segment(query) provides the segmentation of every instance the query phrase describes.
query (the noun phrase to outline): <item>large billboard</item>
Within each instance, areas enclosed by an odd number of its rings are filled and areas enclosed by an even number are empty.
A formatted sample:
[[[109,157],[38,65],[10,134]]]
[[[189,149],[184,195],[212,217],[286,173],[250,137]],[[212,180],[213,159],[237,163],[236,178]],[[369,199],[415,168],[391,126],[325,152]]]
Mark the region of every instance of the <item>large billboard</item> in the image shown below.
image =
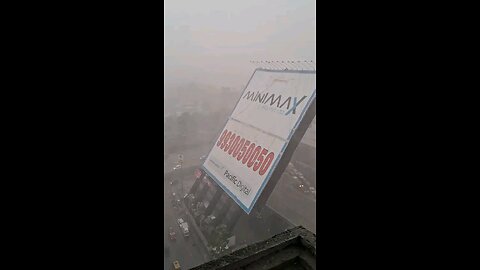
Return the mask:
[[[316,71],[284,71],[256,69],[235,108],[205,161],[203,168],[207,174],[219,184],[245,212],[250,213],[255,203],[263,190],[297,127],[316,94]]]

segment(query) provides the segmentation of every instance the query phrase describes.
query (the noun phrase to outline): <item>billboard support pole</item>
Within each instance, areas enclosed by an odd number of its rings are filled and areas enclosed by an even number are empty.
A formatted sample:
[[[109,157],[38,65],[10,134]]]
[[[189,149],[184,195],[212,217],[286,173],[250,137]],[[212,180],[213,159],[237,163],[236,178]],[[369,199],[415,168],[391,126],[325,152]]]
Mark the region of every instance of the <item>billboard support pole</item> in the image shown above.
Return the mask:
[[[189,192],[190,193],[196,193],[197,189],[200,184],[200,183],[205,175],[205,172],[203,170],[199,169],[200,173],[201,172],[200,176],[196,178],[194,183]]]
[[[283,154],[276,168],[257,201],[253,209],[253,211],[261,212],[267,201],[281,177],[290,161],[296,149],[303,137],[311,123],[316,115],[316,96],[312,102],[310,106],[305,113],[303,118],[299,124]]]
[[[229,210],[235,203],[229,197],[229,200],[227,200],[222,209],[221,208],[218,215],[215,219],[213,223],[216,227],[217,226],[224,220],[226,215]]]
[[[216,186],[216,190],[214,195],[212,199],[210,200],[209,205],[206,210],[205,212],[205,216],[209,216],[212,212],[216,206],[219,201],[222,194],[223,194],[223,190],[220,187]],[[213,183],[215,182],[213,181],[212,181]]]

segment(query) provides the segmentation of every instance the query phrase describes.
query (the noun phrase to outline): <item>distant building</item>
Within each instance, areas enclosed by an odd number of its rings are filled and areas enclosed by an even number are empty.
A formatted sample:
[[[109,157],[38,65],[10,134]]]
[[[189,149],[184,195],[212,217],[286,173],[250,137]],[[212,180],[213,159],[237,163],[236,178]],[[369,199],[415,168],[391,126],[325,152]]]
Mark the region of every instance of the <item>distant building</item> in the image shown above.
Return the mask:
[[[198,270],[243,269],[316,269],[316,235],[304,228],[299,226],[276,235],[268,239],[236,250],[215,260],[211,261],[191,269]]]

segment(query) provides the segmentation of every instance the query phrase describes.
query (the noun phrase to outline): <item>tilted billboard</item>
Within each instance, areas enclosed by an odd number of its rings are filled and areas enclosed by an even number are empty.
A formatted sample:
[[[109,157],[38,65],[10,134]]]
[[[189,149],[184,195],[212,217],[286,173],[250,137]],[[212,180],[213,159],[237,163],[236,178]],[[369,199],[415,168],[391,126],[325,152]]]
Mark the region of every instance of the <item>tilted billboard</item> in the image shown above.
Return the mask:
[[[284,71],[256,69],[236,106],[205,161],[203,168],[208,175],[217,182],[222,189],[246,212],[250,213],[273,172],[299,123],[316,94],[316,71]]]

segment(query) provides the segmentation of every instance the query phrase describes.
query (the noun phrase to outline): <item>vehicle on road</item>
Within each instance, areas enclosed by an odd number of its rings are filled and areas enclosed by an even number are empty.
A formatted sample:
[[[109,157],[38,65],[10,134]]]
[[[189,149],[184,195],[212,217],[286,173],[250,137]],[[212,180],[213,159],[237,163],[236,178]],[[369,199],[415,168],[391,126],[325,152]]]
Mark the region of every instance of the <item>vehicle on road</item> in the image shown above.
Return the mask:
[[[205,156],[200,157],[200,160],[205,160],[207,156],[208,155],[203,155]]]
[[[184,218],[180,218],[176,220],[178,221],[177,222],[183,233],[185,237],[188,237],[189,235],[189,227],[187,222],[182,219]]]
[[[214,215],[210,215],[206,217],[202,222],[203,224],[208,225],[212,224],[213,222],[216,218]]]
[[[184,224],[184,220],[181,218],[177,219],[178,226],[179,224],[180,226],[183,222]]]
[[[309,193],[309,189],[303,184],[300,184],[298,187],[299,190],[304,192],[305,193]]]
[[[179,199],[174,199],[171,201],[172,207],[176,208],[180,208],[182,207],[181,200]]]
[[[177,260],[173,262],[173,269],[177,270],[181,269],[180,264],[178,260]]]
[[[169,230],[169,234],[170,240],[176,240],[176,234],[173,227],[170,227]]]
[[[179,165],[176,165],[173,169],[173,170],[177,170],[181,168],[181,167],[180,163]]]
[[[180,226],[184,235],[184,237],[189,237],[189,232],[188,223],[184,222],[185,223],[180,224]]]

